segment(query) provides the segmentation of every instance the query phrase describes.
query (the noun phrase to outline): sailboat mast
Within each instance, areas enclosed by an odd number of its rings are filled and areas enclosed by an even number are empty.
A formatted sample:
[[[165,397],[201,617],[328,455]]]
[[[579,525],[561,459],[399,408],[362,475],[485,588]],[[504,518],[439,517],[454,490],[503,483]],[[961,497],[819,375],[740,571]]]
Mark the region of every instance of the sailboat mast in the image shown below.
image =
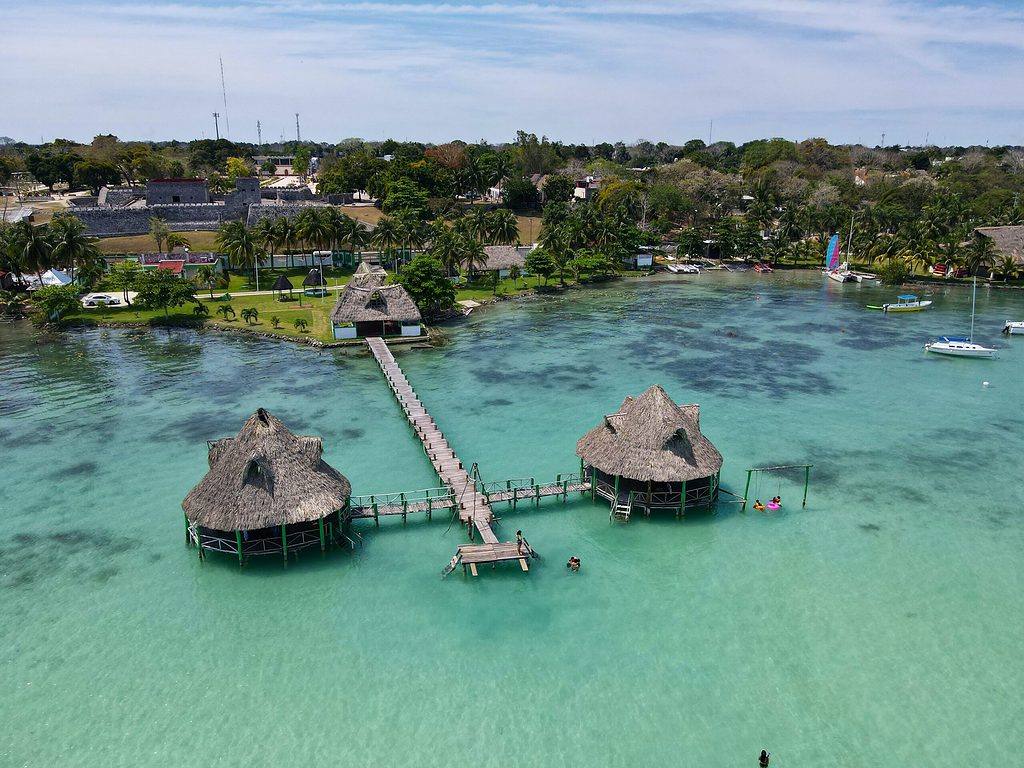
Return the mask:
[[[854,220],[855,214],[851,214],[851,223],[848,237],[847,258],[847,268],[848,270],[851,262],[852,236],[853,232]]]
[[[973,335],[975,315],[976,295],[976,275],[973,282],[972,297],[972,303],[971,324],[969,340],[973,341]]]

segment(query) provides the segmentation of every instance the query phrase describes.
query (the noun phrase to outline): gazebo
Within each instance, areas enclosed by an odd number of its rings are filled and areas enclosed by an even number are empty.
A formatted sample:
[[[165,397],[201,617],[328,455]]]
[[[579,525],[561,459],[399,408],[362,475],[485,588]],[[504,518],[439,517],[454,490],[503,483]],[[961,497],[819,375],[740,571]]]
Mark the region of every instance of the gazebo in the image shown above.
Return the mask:
[[[340,526],[352,488],[349,481],[321,458],[323,446],[320,437],[296,436],[277,418],[261,408],[248,418],[237,436],[209,442],[209,471],[181,502],[186,520],[187,542],[199,547],[200,559],[210,550],[237,554],[240,564],[247,555],[280,554],[287,562],[288,552],[319,544],[322,551],[333,536],[333,514]]]
[[[287,291],[290,299],[292,296],[293,286],[285,274],[281,273],[278,277],[271,290],[276,293],[279,300],[284,301],[284,292]]]
[[[338,299],[331,316],[335,339],[394,336],[417,337],[422,335],[421,324],[422,316],[416,304],[401,285],[378,285],[371,281],[365,288],[352,283],[348,284]]]
[[[327,284],[320,269],[312,268],[303,280],[304,292],[317,296],[321,296],[325,293]]]
[[[384,284],[388,275],[384,268],[376,264],[371,264],[364,261],[359,264],[349,281],[348,285],[365,288],[372,287],[376,287]]]
[[[682,516],[687,506],[704,505],[709,507],[718,500],[720,470],[723,462],[721,454],[700,431],[698,405],[676,405],[660,385],[654,385],[637,398],[627,397],[616,413],[605,416],[604,422],[578,440],[576,453],[581,459],[581,470],[591,478],[592,494],[611,501],[613,513],[627,518],[635,507],[648,514],[654,509],[670,509]]]

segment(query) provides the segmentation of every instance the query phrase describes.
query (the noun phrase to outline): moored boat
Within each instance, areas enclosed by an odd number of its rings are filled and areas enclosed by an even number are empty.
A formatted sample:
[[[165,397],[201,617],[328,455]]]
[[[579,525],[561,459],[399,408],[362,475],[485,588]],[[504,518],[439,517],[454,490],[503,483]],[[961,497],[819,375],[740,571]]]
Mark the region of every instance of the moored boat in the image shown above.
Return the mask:
[[[1024,335],[1024,322],[1018,321],[1007,321],[1002,329],[1002,333],[1008,335]]]
[[[946,336],[940,337],[936,340],[925,345],[926,351],[944,355],[975,358],[993,358],[996,351],[994,348],[985,347],[973,341],[973,336],[975,313],[977,279],[973,282],[971,321],[971,334],[967,337],[950,337]]]
[[[933,302],[929,300],[920,300],[916,295],[906,294],[897,297],[897,303],[888,303],[881,305],[867,305],[867,308],[872,309],[881,310],[884,312],[904,312],[919,311],[930,306]]]

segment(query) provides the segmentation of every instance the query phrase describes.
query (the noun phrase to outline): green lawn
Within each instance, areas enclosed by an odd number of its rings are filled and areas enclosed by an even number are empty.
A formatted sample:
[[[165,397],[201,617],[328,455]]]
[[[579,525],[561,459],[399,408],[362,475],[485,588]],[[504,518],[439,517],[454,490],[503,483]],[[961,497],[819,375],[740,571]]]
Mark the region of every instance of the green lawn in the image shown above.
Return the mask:
[[[495,292],[491,276],[487,276],[476,280],[466,288],[464,280],[462,286],[457,286],[457,300],[469,300],[482,301],[494,298],[497,295],[513,295],[531,292],[539,286],[543,285],[543,280],[535,276],[523,277],[514,282],[508,278],[501,279]],[[556,275],[549,280],[549,285],[557,285],[558,279]]]
[[[260,291],[266,291],[270,289],[280,274],[284,274],[296,289],[300,288],[303,280],[309,273],[309,267],[288,267],[290,268],[260,269],[259,274]],[[226,289],[222,287],[215,287],[214,293],[256,291],[253,275],[247,272],[240,273],[233,271],[229,275],[229,285]],[[328,286],[342,285],[347,283],[353,271],[351,268],[337,269],[326,267],[324,273],[324,277],[327,282]],[[209,296],[209,289],[203,288],[199,291]]]

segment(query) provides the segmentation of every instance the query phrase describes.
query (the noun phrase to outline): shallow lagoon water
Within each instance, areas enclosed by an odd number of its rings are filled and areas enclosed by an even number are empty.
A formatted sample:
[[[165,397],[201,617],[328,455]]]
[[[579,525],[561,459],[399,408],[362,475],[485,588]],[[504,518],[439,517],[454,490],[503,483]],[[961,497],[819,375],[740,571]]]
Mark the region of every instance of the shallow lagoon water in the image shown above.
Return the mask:
[[[702,428],[724,454],[723,485],[741,494],[748,465],[813,462],[807,509],[797,475],[761,479],[750,496],[783,496],[783,511],[767,516],[724,504],[714,513],[609,524],[606,506],[583,498],[499,510],[503,539],[520,527],[545,558],[526,575],[511,566],[440,580],[439,572],[465,534],[441,518],[360,526],[364,544],[357,551],[303,552],[285,570],[274,557],[239,568],[227,556],[200,563],[185,545],[179,502],[206,469],[206,440],[233,433],[257,406],[267,407],[298,432],[323,435],[326,457],[361,493],[431,487],[436,479],[369,355],[319,351],[212,334],[91,330],[51,339],[24,328],[0,327],[0,427],[5,473],[0,550],[0,764],[18,766],[302,765],[737,765],[752,764],[761,747],[773,752],[773,765],[1011,765],[1024,708],[1022,518],[1024,339],[999,337],[1003,320],[1024,317],[1024,298],[1015,292],[979,289],[977,338],[1002,347],[995,362],[927,357],[921,347],[932,335],[967,332],[970,294],[959,288],[924,289],[936,308],[898,318],[862,308],[892,297],[892,289],[826,283],[815,274],[627,280],[561,297],[507,302],[449,328],[450,346],[396,354],[413,385],[466,464],[477,462],[486,480],[577,470],[574,441],[630,395],[658,382],[679,402],[700,402]],[[580,574],[564,572],[569,553],[583,558]]]

